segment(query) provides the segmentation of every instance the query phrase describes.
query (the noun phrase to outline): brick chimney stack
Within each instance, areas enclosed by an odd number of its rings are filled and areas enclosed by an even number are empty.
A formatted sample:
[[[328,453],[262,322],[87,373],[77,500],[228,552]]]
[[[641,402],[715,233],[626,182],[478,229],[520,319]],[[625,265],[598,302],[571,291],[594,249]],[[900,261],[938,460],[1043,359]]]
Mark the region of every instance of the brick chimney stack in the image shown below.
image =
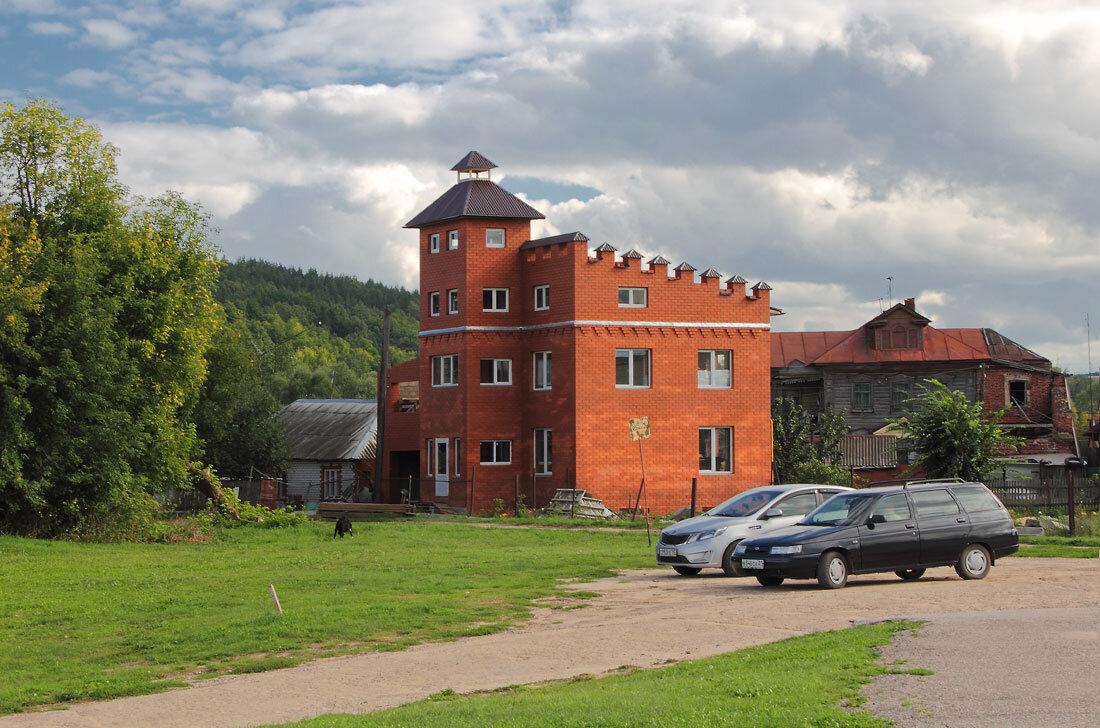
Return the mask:
[[[915,298],[907,298],[904,302],[905,307],[911,310],[915,310]]]

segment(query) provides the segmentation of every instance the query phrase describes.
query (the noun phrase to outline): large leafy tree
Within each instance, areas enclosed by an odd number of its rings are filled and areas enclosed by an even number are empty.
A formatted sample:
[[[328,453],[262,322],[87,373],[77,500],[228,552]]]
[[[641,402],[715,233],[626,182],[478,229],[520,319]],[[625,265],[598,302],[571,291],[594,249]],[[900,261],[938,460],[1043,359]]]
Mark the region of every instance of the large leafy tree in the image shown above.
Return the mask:
[[[239,318],[228,322],[216,335],[207,356],[209,373],[201,391],[194,415],[198,435],[204,445],[205,459],[223,476],[242,478],[250,477],[257,470],[265,476],[281,471],[288,451],[284,428],[277,414],[280,405],[264,382],[271,374],[270,360],[255,342],[245,322]]]
[[[204,354],[218,325],[218,308],[213,296],[220,261],[207,243],[207,221],[198,209],[172,193],[150,200],[130,200],[116,177],[115,148],[103,140],[97,128],[45,101],[36,100],[19,109],[7,103],[0,114],[0,301],[4,304],[0,338],[0,530],[50,536],[131,514],[147,493],[187,482],[188,464],[200,454],[189,412],[206,372]]]
[[[1009,434],[999,423],[1004,411],[987,413],[980,402],[969,402],[963,392],[951,390],[941,382],[933,379],[919,386],[920,392],[910,400],[911,413],[906,417],[892,420],[903,433],[903,439],[919,453],[914,467],[930,478],[957,477],[966,480],[979,480],[994,469],[997,456],[1016,449],[1020,440]]]
[[[810,416],[793,399],[781,398],[773,401],[772,410],[773,434],[773,468],[777,483],[818,483],[847,485],[851,479],[850,473],[842,466],[841,443],[849,428],[842,414],[828,407],[815,418]]]

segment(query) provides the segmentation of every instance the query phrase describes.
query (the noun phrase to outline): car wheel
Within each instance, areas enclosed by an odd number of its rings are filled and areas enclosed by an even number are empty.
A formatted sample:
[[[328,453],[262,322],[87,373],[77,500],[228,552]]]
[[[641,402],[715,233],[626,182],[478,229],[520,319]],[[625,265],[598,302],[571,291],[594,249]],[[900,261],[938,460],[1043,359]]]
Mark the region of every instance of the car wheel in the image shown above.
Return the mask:
[[[738,577],[745,576],[744,570],[742,570],[738,559],[733,559],[733,554],[740,540],[731,543],[727,546],[723,553],[721,561],[721,567],[725,575],[731,577]]]
[[[926,569],[921,568],[917,569],[899,570],[894,572],[898,577],[904,580],[917,580],[925,573]]]
[[[988,575],[990,564],[990,556],[988,550],[980,544],[970,544],[963,549],[959,559],[955,566],[955,570],[961,578],[969,580],[981,579]]]
[[[703,570],[699,567],[692,567],[677,565],[673,566],[674,571],[683,576],[694,576],[699,574]]]
[[[779,586],[783,583],[784,579],[783,577],[779,577],[763,575],[757,575],[756,578],[759,583],[764,586],[771,587]]]
[[[847,562],[841,553],[834,551],[827,551],[820,559],[817,570],[817,579],[820,586],[830,589],[837,589],[846,585],[849,571]]]

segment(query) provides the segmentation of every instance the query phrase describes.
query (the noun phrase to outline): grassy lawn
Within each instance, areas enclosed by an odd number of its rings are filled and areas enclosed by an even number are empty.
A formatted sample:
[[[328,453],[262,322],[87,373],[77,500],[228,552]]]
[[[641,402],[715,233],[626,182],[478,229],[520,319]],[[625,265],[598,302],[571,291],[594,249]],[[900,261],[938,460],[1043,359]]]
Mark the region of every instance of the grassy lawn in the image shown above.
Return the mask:
[[[1096,536],[1020,536],[1020,548],[1016,556],[1030,557],[1095,558],[1100,557],[1100,537]]]
[[[312,728],[354,728],[411,726],[540,726],[552,728],[571,726],[693,728],[704,726],[890,726],[889,722],[852,709],[863,703],[859,688],[873,676],[888,670],[876,664],[875,647],[889,643],[897,631],[917,625],[893,622],[799,637],[706,659],[596,679],[582,679],[541,687],[517,687],[471,696],[437,695],[425,701],[366,715],[331,715],[291,725]],[[899,670],[923,674],[927,671]]]
[[[356,536],[333,541],[330,524],[290,529],[235,529],[212,543],[163,545],[66,543],[0,536],[0,712],[18,711],[28,705],[153,692],[178,683],[180,678],[271,669],[309,658],[370,649],[397,649],[423,641],[494,632],[523,619],[532,600],[554,594],[559,579],[589,579],[612,575],[616,569],[651,567],[654,559],[644,533],[534,529],[496,529],[418,520],[356,522]],[[286,614],[276,615],[266,586],[273,582]]]

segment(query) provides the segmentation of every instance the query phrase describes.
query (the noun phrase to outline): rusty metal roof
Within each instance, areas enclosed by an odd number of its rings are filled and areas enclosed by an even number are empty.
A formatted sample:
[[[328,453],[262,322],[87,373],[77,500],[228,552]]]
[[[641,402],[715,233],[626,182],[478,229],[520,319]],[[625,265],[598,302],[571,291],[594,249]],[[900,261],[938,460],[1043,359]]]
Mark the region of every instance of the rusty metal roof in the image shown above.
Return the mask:
[[[588,238],[578,231],[561,234],[538,239],[529,240],[523,243],[519,249],[522,250],[551,245],[572,242],[588,242]]]
[[[404,227],[414,228],[465,216],[522,219],[545,219],[542,214],[490,180],[471,179],[458,182],[407,223]]]
[[[279,415],[285,425],[291,460],[320,460],[327,461],[350,460],[374,457],[376,446],[377,408],[376,400],[343,399],[300,399],[282,408]]]
[[[773,332],[771,336],[771,366],[778,368],[786,367],[796,360],[807,365],[888,363],[943,361],[989,361],[994,360],[1032,366],[1044,369],[1049,368],[1050,361],[989,329],[975,328],[940,329],[927,325],[922,330],[923,349],[873,349],[869,344],[865,326],[849,331],[797,332]]]
[[[482,171],[498,167],[495,164],[476,151],[470,151],[466,156],[452,167],[451,171],[465,172],[474,171]]]

